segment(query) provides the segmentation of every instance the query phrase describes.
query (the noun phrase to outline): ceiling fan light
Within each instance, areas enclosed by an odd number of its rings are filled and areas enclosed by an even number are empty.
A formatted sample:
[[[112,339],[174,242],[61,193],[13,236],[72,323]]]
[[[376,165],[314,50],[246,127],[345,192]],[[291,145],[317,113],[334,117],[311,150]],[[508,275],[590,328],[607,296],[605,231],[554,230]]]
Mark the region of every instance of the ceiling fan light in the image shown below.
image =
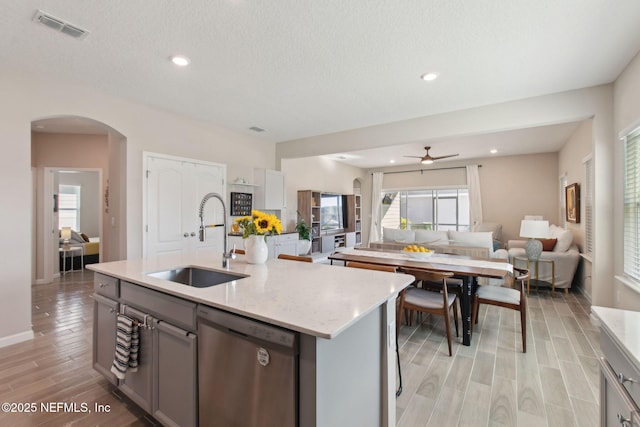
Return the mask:
[[[433,163],[433,160],[429,159],[426,159],[421,161],[422,164],[429,165]]]

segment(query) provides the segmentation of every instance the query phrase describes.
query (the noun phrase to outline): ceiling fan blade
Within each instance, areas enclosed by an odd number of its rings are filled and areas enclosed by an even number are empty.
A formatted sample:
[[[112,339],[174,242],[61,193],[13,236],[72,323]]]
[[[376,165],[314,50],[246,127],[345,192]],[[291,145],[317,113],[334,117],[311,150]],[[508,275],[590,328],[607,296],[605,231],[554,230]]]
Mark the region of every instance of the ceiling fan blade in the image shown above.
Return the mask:
[[[418,158],[422,159],[424,157],[420,156],[404,156],[402,157],[413,158]]]
[[[434,157],[430,158],[435,161],[436,160],[438,160],[446,158],[458,156],[460,154],[451,154],[453,155],[449,155]]]

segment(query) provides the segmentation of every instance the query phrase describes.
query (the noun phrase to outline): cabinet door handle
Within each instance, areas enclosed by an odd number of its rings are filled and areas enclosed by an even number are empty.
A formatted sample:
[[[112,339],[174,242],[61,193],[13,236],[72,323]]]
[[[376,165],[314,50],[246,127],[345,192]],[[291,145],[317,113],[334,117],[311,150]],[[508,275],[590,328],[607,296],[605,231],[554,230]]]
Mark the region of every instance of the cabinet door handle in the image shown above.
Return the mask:
[[[617,376],[619,383],[624,385],[625,382],[633,383],[637,382],[635,380],[631,378],[625,377],[623,373],[618,373]]]
[[[618,421],[621,426],[626,427],[631,426],[631,420],[624,417],[624,416],[619,413],[617,413],[617,417]]]
[[[183,236],[186,238],[189,237],[189,233],[185,232]]]
[[[191,232],[190,235],[191,237],[195,237],[196,235],[196,233],[195,232]]]

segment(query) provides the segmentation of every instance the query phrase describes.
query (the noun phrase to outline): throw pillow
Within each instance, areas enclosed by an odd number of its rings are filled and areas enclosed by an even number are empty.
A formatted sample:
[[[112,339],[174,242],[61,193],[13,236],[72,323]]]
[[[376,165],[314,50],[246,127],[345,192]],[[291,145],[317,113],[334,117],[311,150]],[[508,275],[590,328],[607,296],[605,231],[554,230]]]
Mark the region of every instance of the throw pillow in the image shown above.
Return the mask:
[[[557,242],[554,248],[553,247],[553,252],[566,252],[570,248],[573,241],[573,235],[570,230],[566,230],[560,227],[553,225],[555,226],[550,226],[550,238],[557,238]]]
[[[557,242],[557,238],[552,238],[548,239],[538,239],[542,244],[543,251],[553,251],[554,248]]]
[[[415,242],[418,243],[430,244],[439,245],[449,245],[448,236],[447,231],[427,230],[415,230]]]
[[[491,232],[474,232],[454,231],[452,230],[448,232],[451,240],[451,244],[462,246],[487,248],[489,251],[489,256],[493,258],[493,241]]]
[[[83,238],[85,242],[89,242],[90,241],[88,236],[86,235],[87,234],[81,233],[81,237]]]
[[[383,228],[383,241],[388,242],[398,242],[407,243],[415,241],[415,232],[411,230],[406,230],[387,228]]]

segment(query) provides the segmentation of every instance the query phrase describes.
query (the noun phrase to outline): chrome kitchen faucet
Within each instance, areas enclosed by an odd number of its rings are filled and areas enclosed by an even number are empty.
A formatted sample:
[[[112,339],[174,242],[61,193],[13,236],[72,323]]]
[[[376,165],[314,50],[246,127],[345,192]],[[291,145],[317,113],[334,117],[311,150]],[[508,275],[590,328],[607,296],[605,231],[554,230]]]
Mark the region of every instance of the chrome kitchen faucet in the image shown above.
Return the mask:
[[[224,242],[222,265],[222,268],[229,269],[229,260],[235,258],[235,253],[228,252],[228,240],[227,219],[226,208],[224,200],[218,193],[212,193],[205,194],[200,204],[199,211],[200,224],[199,233],[199,240],[204,243],[205,239],[205,229],[215,227],[218,225],[209,225],[205,226],[204,223],[203,213],[205,204],[209,199],[214,198],[218,199],[222,205],[223,211]]]

